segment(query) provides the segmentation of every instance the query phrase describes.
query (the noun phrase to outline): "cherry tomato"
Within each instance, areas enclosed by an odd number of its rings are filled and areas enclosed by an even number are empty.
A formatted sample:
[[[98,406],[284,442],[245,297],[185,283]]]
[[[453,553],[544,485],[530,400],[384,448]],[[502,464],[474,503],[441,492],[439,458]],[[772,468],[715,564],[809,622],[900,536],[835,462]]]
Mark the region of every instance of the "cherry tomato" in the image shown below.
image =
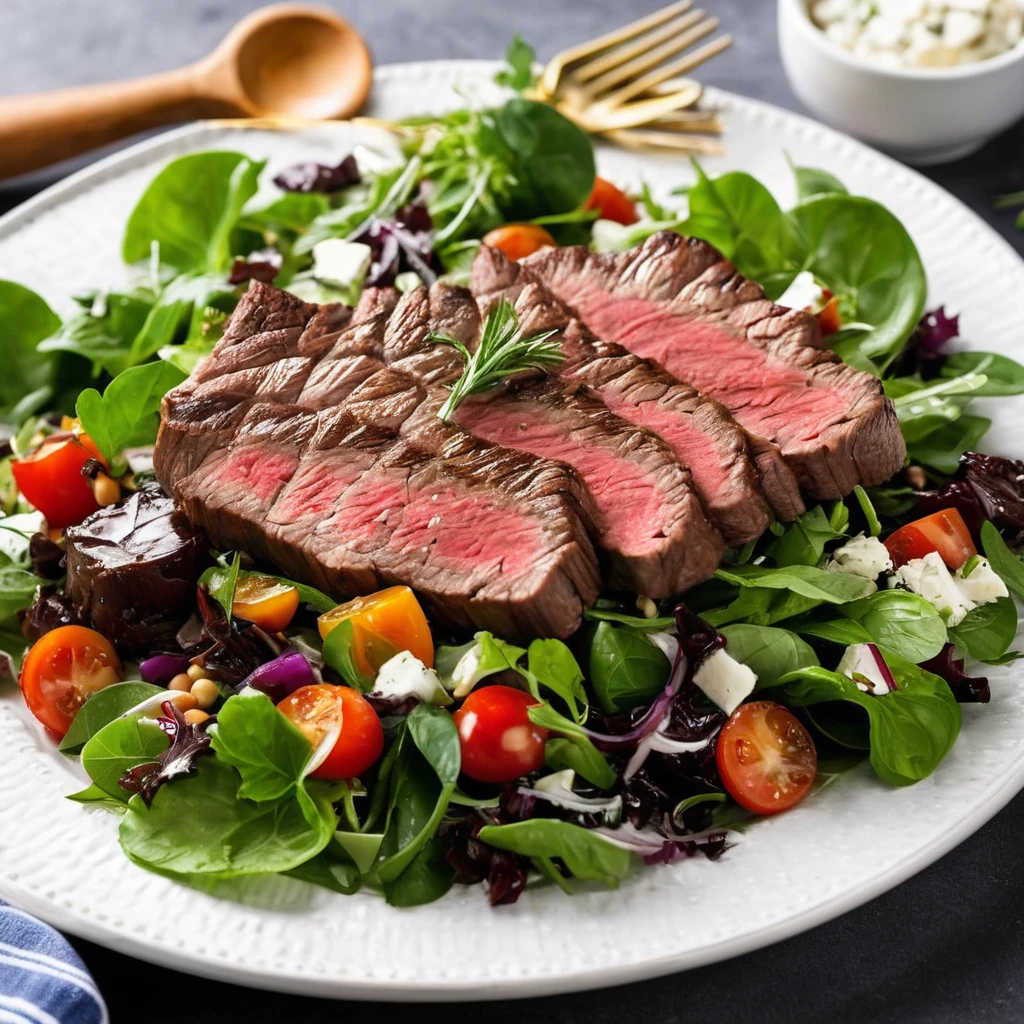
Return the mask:
[[[635,205],[624,192],[604,178],[596,177],[592,192],[585,205],[585,210],[598,210],[600,218],[631,226],[639,220]]]
[[[78,625],[68,625],[52,630],[37,641],[26,656],[20,675],[20,684],[26,704],[34,716],[49,729],[61,736],[66,733],[79,709],[92,694],[122,680],[122,667],[112,645],[104,636],[93,630]]]
[[[342,621],[351,620],[354,631],[353,655],[357,665],[365,674],[372,675],[398,651],[409,651],[428,667],[432,667],[434,659],[433,641],[427,620],[412,590],[405,586],[396,586],[345,603],[320,616],[318,622],[320,634],[323,639]]]
[[[511,223],[495,229],[487,233],[482,240],[484,245],[499,249],[511,260],[519,260],[543,248],[556,245],[554,238],[541,226],[522,223]]]
[[[977,551],[967,526],[959,510],[950,507],[905,525],[893,533],[884,542],[896,568],[904,565],[910,560],[923,557],[932,552],[938,552],[947,566],[953,570],[960,568],[970,558],[976,555]]]
[[[789,710],[772,702],[763,701],[743,705],[733,713],[719,734],[716,750],[717,767],[725,788],[737,803],[756,814],[768,814],[786,810],[800,802],[810,790],[816,776],[817,756],[813,741],[805,728]]]
[[[232,608],[233,615],[252,622],[269,632],[282,632],[291,622],[299,606],[299,593],[297,588],[280,582],[272,577],[252,573],[240,578],[236,586]]]
[[[528,693],[505,685],[492,685],[473,691],[453,716],[459,731],[463,773],[481,782],[508,782],[539,768],[544,764],[544,747],[549,731],[530,721],[527,710],[541,702]]]
[[[323,762],[310,775],[314,778],[330,780],[348,779],[359,775],[375,763],[382,751],[384,742],[383,730],[377,714],[363,696],[350,687],[318,684],[300,688],[280,703],[277,708],[309,739],[315,750],[331,731],[340,730],[336,742]]]
[[[61,528],[79,524],[99,507],[89,482],[82,474],[82,467],[91,459],[103,461],[97,448],[86,434],[59,434],[46,439],[34,453],[12,461],[12,471],[21,494],[43,514],[51,528]]]
[[[826,291],[828,298],[826,305],[817,313],[817,318],[822,335],[826,337],[839,331],[842,325],[838,302],[837,298]]]

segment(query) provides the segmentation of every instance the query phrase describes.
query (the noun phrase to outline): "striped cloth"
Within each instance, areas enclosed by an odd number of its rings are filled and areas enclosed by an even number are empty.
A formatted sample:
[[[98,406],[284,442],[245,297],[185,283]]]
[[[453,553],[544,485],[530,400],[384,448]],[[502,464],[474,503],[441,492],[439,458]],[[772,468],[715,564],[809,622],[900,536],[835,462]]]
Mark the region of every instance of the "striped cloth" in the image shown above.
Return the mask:
[[[84,964],[66,940],[50,927],[22,912],[0,901],[0,1024],[109,1024],[106,1006]]]

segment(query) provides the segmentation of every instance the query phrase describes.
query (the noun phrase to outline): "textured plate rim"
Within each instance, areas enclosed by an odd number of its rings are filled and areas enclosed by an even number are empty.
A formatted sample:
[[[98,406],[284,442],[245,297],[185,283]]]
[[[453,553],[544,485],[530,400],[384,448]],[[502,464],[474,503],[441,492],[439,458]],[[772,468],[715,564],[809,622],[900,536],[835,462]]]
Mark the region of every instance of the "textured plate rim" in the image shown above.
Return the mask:
[[[239,963],[201,957],[178,945],[133,936],[38,896],[9,879],[0,878],[0,896],[69,933],[137,958],[221,981],[299,994],[341,998],[406,1001],[430,1001],[523,998],[606,987],[639,981],[735,957],[791,937],[861,906],[934,863],[992,818],[1024,785],[1024,757],[1022,753],[987,795],[936,842],[901,859],[870,880],[835,895],[818,904],[738,937],[727,938],[697,949],[604,968],[584,968],[546,977],[498,978],[485,982],[447,978],[439,981],[355,980],[249,968]],[[871,161],[895,179],[965,216],[989,247],[993,258],[1019,271],[1021,260],[1012,247],[962,202],[919,173],[858,142],[811,119],[764,102],[709,87],[705,93],[713,103],[752,113],[755,117],[796,128],[807,137]],[[111,155],[58,182],[0,217],[0,238],[11,235],[38,215],[57,207],[93,187],[167,151],[173,154],[181,142],[219,131],[222,123],[214,121],[186,125],[166,132]],[[394,64],[376,69],[375,79],[383,82],[465,72],[478,74],[497,67],[493,61],[447,60]]]

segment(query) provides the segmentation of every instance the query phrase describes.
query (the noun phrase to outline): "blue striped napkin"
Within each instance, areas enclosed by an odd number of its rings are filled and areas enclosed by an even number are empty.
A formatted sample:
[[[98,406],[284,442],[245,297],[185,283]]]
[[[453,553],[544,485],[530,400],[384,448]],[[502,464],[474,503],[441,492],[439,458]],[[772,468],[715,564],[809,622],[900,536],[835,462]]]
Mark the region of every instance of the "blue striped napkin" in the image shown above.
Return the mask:
[[[53,928],[0,901],[0,1024],[108,1024],[109,1018],[105,1004],[84,964],[69,944]]]

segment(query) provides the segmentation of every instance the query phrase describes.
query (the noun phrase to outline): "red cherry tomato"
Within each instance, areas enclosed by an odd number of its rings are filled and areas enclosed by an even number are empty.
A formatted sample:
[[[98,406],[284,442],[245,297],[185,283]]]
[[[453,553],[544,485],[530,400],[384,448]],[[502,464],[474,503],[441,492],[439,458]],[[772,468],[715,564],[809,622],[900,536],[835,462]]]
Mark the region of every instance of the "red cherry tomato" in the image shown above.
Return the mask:
[[[34,453],[12,461],[12,471],[21,494],[44,515],[50,528],[62,528],[79,524],[89,515],[99,509],[89,482],[82,474],[82,467],[91,459],[103,461],[97,448],[86,434],[59,434],[45,440]]]
[[[810,790],[816,776],[817,756],[813,741],[805,728],[789,710],[772,702],[763,701],[743,705],[734,712],[719,734],[716,750],[717,767],[725,788],[737,803],[756,814],[770,814],[789,809],[801,801]]]
[[[977,551],[967,526],[959,510],[952,508],[937,512],[908,524],[893,533],[884,542],[896,568],[904,565],[912,559],[921,558],[932,552],[938,552],[947,566],[953,570],[959,569],[970,558],[976,555]]]
[[[82,704],[97,691],[122,680],[122,668],[113,647],[107,639],[96,631],[78,625],[68,625],[52,630],[37,641],[26,656],[20,676],[20,684],[26,704],[34,716],[49,729],[61,736],[67,732]]]
[[[313,778],[331,780],[349,779],[357,776],[373,765],[382,752],[384,741],[383,729],[376,713],[367,701],[353,688],[326,684],[317,684],[301,688],[278,704],[278,709],[309,739],[315,751],[331,731],[339,730],[337,740],[324,761],[310,774]]]
[[[602,219],[611,220],[624,225],[632,225],[639,220],[635,205],[626,194],[610,182],[600,177],[596,177],[592,192],[585,205],[586,210],[597,210]]]
[[[548,231],[537,225],[521,223],[511,223],[495,229],[487,233],[482,240],[484,245],[499,249],[511,260],[519,260],[545,247],[556,246],[555,240]]]
[[[510,781],[541,767],[544,762],[544,745],[548,736],[548,730],[532,723],[527,715],[528,708],[541,703],[529,693],[503,685],[492,685],[472,692],[453,716],[459,731],[463,772],[477,781],[498,783]]]

